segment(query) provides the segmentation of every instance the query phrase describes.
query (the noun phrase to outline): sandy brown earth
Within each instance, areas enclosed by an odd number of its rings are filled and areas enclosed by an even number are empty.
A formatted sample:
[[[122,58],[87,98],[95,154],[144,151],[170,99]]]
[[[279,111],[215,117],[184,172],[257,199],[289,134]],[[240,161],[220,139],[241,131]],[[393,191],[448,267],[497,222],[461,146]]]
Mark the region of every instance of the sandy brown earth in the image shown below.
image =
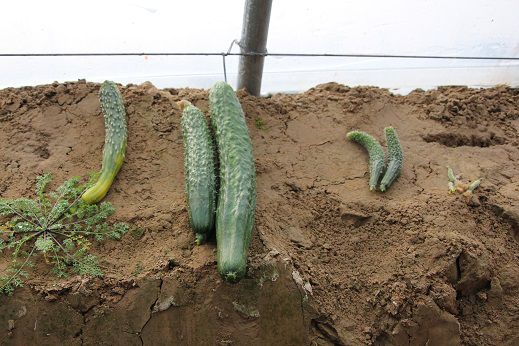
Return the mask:
[[[484,90],[453,86],[399,96],[377,88],[351,88],[329,82],[299,94],[256,98],[239,92],[254,145],[257,174],[258,207],[247,278],[235,286],[221,282],[216,272],[214,243],[196,247],[188,223],[184,192],[182,139],[179,127],[180,113],[173,103],[185,98],[207,112],[207,90],[192,89],[155,89],[151,84],[122,86],[129,122],[129,139],[126,161],[107,199],[118,209],[113,219],[130,223],[133,229],[120,241],[103,242],[94,248],[106,275],[103,279],[76,278],[55,279],[41,258],[25,287],[11,297],[0,297],[0,345],[106,344],[281,345],[519,345],[519,90],[503,86]],[[0,196],[7,197],[32,196],[36,174],[52,172],[58,182],[99,169],[104,138],[103,121],[97,95],[99,84],[80,82],[0,90]],[[345,139],[345,133],[353,128],[368,131],[383,141],[383,127],[391,125],[398,130],[405,155],[403,174],[385,194],[368,191],[367,156],[361,148]],[[446,165],[468,180],[483,178],[482,184],[471,199],[447,192]],[[0,262],[5,267],[7,255]]]

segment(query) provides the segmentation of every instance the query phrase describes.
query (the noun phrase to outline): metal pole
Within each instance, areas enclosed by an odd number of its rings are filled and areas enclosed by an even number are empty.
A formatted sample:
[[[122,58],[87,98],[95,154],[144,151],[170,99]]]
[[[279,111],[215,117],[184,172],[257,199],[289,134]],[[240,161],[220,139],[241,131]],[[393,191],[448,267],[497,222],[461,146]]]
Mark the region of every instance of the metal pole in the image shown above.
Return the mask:
[[[239,43],[242,53],[265,53],[272,2],[272,0],[246,0],[243,19],[242,36]],[[251,95],[260,96],[264,60],[264,56],[241,56],[239,61],[238,82],[238,89],[245,88]]]

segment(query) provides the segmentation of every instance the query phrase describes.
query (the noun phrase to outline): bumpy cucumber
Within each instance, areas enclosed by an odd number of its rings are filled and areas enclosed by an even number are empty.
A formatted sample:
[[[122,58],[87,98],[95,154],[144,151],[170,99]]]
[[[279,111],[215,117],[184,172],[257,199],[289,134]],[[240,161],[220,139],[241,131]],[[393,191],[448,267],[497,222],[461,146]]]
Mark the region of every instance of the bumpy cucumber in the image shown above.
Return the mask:
[[[115,83],[106,80],[101,86],[100,91],[100,101],[102,110],[104,114],[105,130],[105,141],[103,153],[102,169],[99,177],[95,185],[82,194],[82,200],[90,204],[96,203],[100,201],[105,197],[122,165],[124,160],[127,142],[127,134],[126,115],[122,96]]]
[[[386,127],[384,130],[386,139],[388,154],[388,166],[380,185],[380,190],[383,192],[388,188],[399,175],[402,167],[403,161],[403,155],[401,147],[398,136],[395,129],[392,127]]]
[[[456,185],[458,182],[458,181],[452,169],[453,168],[447,167],[447,173],[449,182],[448,183],[449,194],[451,194],[455,192],[456,190]]]
[[[447,167],[447,173],[449,181],[449,182],[456,183],[457,181],[457,179],[452,169],[453,168]]]
[[[382,147],[380,143],[372,136],[365,132],[361,131],[351,131],[346,135],[348,139],[357,142],[367,150],[369,157],[369,169],[370,175],[369,186],[371,191],[375,191],[377,186],[380,178],[384,170],[385,166],[385,155]]]
[[[177,103],[182,112],[181,125],[184,144],[185,172],[186,191],[188,203],[189,218],[191,226],[196,235],[196,244],[202,244],[213,229],[215,216],[216,198],[215,155],[212,137],[204,115],[201,110],[191,104],[190,102],[184,100]]]
[[[473,192],[475,189],[479,187],[481,183],[481,179],[478,179],[469,184],[468,189],[467,187],[467,191]]]
[[[252,144],[249,135],[242,108],[237,97],[231,86],[223,82],[219,82],[214,85],[209,94],[209,102],[211,117],[211,122],[214,128],[220,166],[220,186],[216,216],[217,258],[218,273],[227,281],[232,282],[238,282],[246,273],[247,256],[253,229],[256,203],[255,168],[253,158]]]

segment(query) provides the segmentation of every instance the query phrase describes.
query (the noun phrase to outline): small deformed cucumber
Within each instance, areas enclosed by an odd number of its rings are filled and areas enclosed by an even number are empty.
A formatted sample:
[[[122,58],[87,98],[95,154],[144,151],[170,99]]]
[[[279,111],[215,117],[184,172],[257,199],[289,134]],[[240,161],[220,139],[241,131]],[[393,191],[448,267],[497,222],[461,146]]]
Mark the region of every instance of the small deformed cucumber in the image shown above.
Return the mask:
[[[458,181],[451,167],[447,167],[447,173],[449,182],[448,183],[449,194],[456,192],[456,186],[458,182]]]
[[[479,187],[481,183],[481,179],[478,179],[469,184],[468,188],[467,190],[471,192],[472,192],[477,188]]]
[[[399,175],[403,164],[403,155],[401,147],[398,136],[395,129],[392,127],[387,127],[384,129],[388,151],[388,162],[387,169],[381,182],[380,187],[380,191],[384,192],[394,181]]]
[[[377,185],[380,178],[384,170],[385,166],[385,155],[382,147],[380,143],[372,136],[365,132],[356,130],[350,132],[346,134],[347,139],[357,142],[367,150],[369,157],[369,166],[370,178],[369,182],[370,190],[372,191],[376,190]]]
[[[457,179],[451,167],[447,167],[447,173],[449,181],[449,182],[456,183],[457,181]]]

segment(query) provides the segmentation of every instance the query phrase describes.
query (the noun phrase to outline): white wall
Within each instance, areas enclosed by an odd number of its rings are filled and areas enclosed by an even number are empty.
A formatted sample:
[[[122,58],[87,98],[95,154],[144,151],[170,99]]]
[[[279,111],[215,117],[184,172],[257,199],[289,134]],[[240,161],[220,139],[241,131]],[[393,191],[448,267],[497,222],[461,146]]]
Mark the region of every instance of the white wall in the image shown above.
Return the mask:
[[[391,0],[326,0],[318,2],[309,0],[274,0],[268,43],[269,52],[354,53],[435,55],[519,56],[519,22],[516,17],[519,12],[519,2],[515,0]],[[91,0],[82,2],[20,0],[0,4],[3,18],[0,22],[0,53],[115,52],[225,52],[231,41],[240,36],[244,0],[209,1],[195,0],[184,1],[148,0],[119,1]],[[335,81],[350,85],[377,85],[405,92],[417,87],[426,88],[448,84],[463,84],[475,86],[502,84],[519,85],[519,61],[420,60],[348,58],[280,58],[270,57],[266,59],[263,92],[304,90],[318,83]],[[139,83],[149,80],[159,87],[208,87],[217,80],[223,79],[222,57],[142,57],[0,57],[0,87],[31,85],[84,78],[90,81],[114,80],[124,83]],[[228,77],[235,81],[238,57],[227,57]]]

